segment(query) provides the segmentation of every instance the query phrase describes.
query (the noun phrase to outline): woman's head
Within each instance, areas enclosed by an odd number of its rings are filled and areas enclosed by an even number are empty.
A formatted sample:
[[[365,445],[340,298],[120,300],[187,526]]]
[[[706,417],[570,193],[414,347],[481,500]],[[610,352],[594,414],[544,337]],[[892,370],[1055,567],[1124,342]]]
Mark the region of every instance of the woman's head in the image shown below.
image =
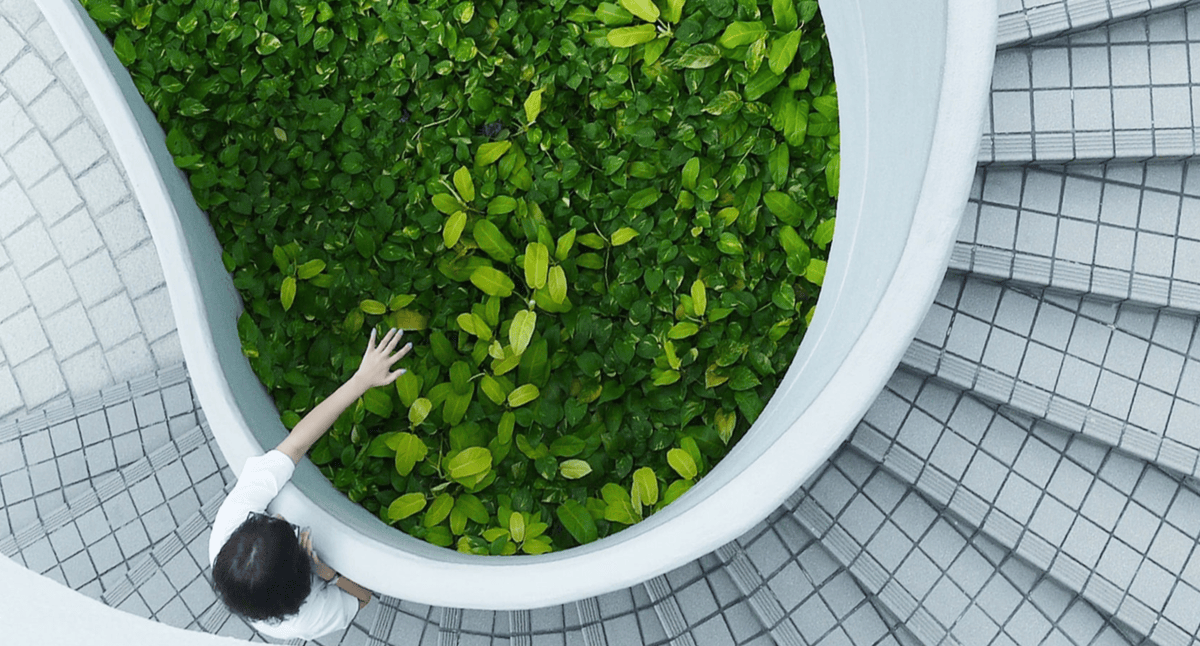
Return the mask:
[[[259,514],[252,514],[233,533],[221,549],[213,565],[213,579],[216,590],[230,610],[249,619],[262,621],[282,618],[297,612],[311,590],[311,560],[299,542],[294,526],[282,519]]]

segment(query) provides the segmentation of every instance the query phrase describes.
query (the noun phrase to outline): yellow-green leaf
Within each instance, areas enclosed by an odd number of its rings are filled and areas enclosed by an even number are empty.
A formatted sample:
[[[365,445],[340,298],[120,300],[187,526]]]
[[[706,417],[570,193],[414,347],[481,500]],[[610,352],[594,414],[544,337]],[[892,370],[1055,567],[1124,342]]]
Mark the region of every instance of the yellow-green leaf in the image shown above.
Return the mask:
[[[779,75],[784,74],[793,61],[801,39],[801,30],[797,29],[780,38],[773,39],[768,57],[768,63],[772,72]]]
[[[389,521],[393,522],[401,520],[417,513],[426,507],[426,499],[424,494],[418,493],[409,493],[399,497],[389,505],[387,514]]]
[[[478,166],[487,166],[497,161],[509,150],[512,145],[510,141],[504,141],[483,143],[477,151],[475,158],[475,164]]]
[[[638,236],[638,232],[634,229],[630,227],[622,227],[613,233],[611,237],[612,244],[614,247],[624,245]]]
[[[720,409],[715,412],[715,420],[719,436],[723,443],[728,444],[734,432],[736,423],[736,412]]]
[[[532,289],[539,289],[545,286],[549,267],[549,249],[540,242],[530,242],[526,248],[524,262],[525,280]]]
[[[532,124],[536,119],[540,113],[542,108],[542,97],[544,89],[540,88],[530,93],[524,104],[524,110],[527,124]]]
[[[560,463],[559,472],[564,478],[572,480],[581,478],[591,473],[592,469],[589,463],[584,460],[578,459],[569,459]]]
[[[517,408],[538,398],[540,391],[536,385],[532,384],[525,384],[514,389],[508,396],[508,403],[510,407]]]
[[[425,459],[428,450],[422,439],[411,433],[403,432],[398,434],[388,443],[395,446],[396,451],[395,458],[395,467],[397,472],[403,476],[409,475],[416,464]]]
[[[365,314],[381,315],[387,313],[387,308],[385,304],[379,301],[368,299],[361,301],[360,308]]]
[[[448,248],[454,247],[460,239],[466,223],[467,217],[464,211],[459,210],[453,213],[447,220],[443,229],[443,238],[445,246]]]
[[[500,382],[490,375],[484,375],[481,379],[480,386],[485,395],[494,403],[499,405],[504,403],[508,394]]]
[[[559,304],[563,303],[566,298],[567,290],[567,281],[564,269],[557,265],[549,269],[548,282],[548,289],[550,297],[554,302]]]
[[[281,286],[280,295],[281,303],[285,311],[290,310],[295,298],[297,286],[295,278],[290,276],[285,277]]]
[[[492,467],[492,456],[488,449],[481,447],[470,447],[463,450],[448,461],[447,468],[450,476],[455,479],[469,478],[486,472]]]
[[[510,535],[515,542],[522,542],[525,538],[525,532],[526,528],[524,518],[520,512],[514,511],[510,515],[508,527]]]
[[[326,265],[325,260],[315,259],[305,263],[298,268],[297,273],[297,277],[301,280],[308,280],[320,274],[325,269]]]
[[[512,260],[516,254],[516,249],[512,246],[504,235],[494,223],[484,218],[476,222],[473,228],[472,234],[476,243],[487,254],[498,261],[506,263]]]
[[[730,49],[749,44],[766,34],[766,27],[761,21],[747,22],[736,21],[729,24],[718,40],[719,44],[723,47]]]
[[[420,424],[425,420],[432,409],[432,402],[426,398],[422,397],[415,400],[409,409],[408,419],[411,425],[416,426]]]
[[[454,506],[454,498],[450,494],[442,493],[436,497],[427,510],[422,524],[428,528],[439,524],[447,518]]]
[[[511,279],[500,271],[490,267],[477,267],[470,276],[470,281],[485,293],[491,296],[508,297],[516,286]]]
[[[461,211],[463,207],[455,197],[447,193],[440,193],[432,196],[431,200],[434,206],[441,212],[445,214],[451,214],[457,211]]]
[[[413,331],[417,331],[426,329],[428,325],[428,316],[414,310],[402,309],[391,313],[386,319],[390,322],[392,327],[400,330]]]
[[[475,198],[475,189],[471,175],[467,168],[460,166],[453,176],[453,181],[458,192],[462,199],[466,202],[472,202]]]
[[[822,285],[825,276],[827,264],[825,260],[812,259],[805,270],[805,278],[809,281],[818,286]]]
[[[473,315],[469,313],[461,313],[456,317],[456,321],[459,327],[462,331],[475,336],[478,336],[475,325],[475,319]]]
[[[685,0],[667,0],[667,7],[663,13],[663,19],[670,23],[677,23],[681,20],[682,14],[682,10],[685,4]]]
[[[691,293],[693,304],[693,311],[696,316],[702,316],[705,314],[707,303],[706,287],[704,282],[698,278],[693,283],[691,287]]]
[[[658,18],[660,14],[660,10],[652,0],[620,0],[620,5],[631,13],[645,21],[650,22],[655,22]]]
[[[640,499],[641,503],[648,506],[654,505],[658,500],[658,482],[653,470],[649,467],[642,467],[634,472],[633,477],[633,496]]]
[[[569,254],[575,242],[577,233],[576,229],[570,229],[556,240],[555,259],[560,262],[565,261]]]
[[[667,335],[669,339],[682,339],[687,338],[695,334],[699,331],[699,326],[695,323],[691,321],[682,321],[669,328]]]
[[[597,7],[595,13],[595,17],[602,21],[606,26],[619,25],[625,25],[632,21],[633,14],[621,7],[615,4],[607,2],[601,2]]]
[[[667,461],[673,470],[686,480],[691,480],[697,475],[698,471],[697,466],[692,456],[685,450],[678,448],[674,448],[667,452]]]
[[[607,41],[611,46],[619,48],[627,48],[648,42],[654,39],[657,35],[655,26],[650,24],[645,24],[631,27],[622,27],[614,29],[608,32],[607,37]]]
[[[515,314],[509,329],[509,335],[510,345],[517,354],[523,353],[528,346],[531,340],[535,330],[537,318],[536,312],[529,310],[520,310]]]

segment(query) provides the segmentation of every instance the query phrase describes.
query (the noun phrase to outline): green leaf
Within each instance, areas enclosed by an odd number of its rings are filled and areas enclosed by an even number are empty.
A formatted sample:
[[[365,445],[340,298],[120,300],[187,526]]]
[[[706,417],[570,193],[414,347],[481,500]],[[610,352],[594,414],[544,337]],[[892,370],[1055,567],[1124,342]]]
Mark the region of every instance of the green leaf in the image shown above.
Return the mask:
[[[477,151],[475,158],[475,163],[477,167],[482,167],[487,166],[497,161],[510,149],[512,145],[510,141],[504,141],[483,143]]]
[[[400,475],[406,476],[411,472],[415,465],[425,459],[428,449],[422,440],[412,433],[402,432],[397,434],[392,443],[396,447],[395,460],[395,469]]]
[[[595,249],[603,249],[607,244],[603,237],[594,233],[590,233],[582,235],[578,239],[580,244]]]
[[[432,410],[432,402],[428,399],[423,397],[416,399],[409,408],[408,418],[411,425],[416,426],[421,424]]]
[[[536,312],[529,310],[520,310],[515,314],[509,329],[509,335],[510,345],[517,354],[523,353],[532,339],[535,330],[537,318]]]
[[[660,17],[660,10],[652,0],[620,0],[620,5],[634,15],[647,22],[654,22]]]
[[[491,296],[507,297],[512,294],[515,284],[510,278],[501,272],[491,267],[478,267],[470,275],[470,281],[483,292]]]
[[[375,300],[368,299],[361,301],[360,308],[365,314],[380,315],[387,313],[387,309],[385,304]]]
[[[643,467],[633,472],[632,498],[639,500],[643,505],[652,506],[658,502],[658,482],[653,470],[648,467]]]
[[[830,160],[825,168],[826,187],[830,196],[836,198],[839,190],[840,174],[840,154],[835,154]]]
[[[816,259],[812,259],[808,265],[805,272],[805,278],[812,283],[818,286],[822,285],[826,271],[826,261]]]
[[[510,515],[508,526],[509,533],[513,540],[519,543],[525,540],[525,535],[526,527],[523,515],[519,512],[513,511]]]
[[[566,479],[573,480],[581,478],[591,473],[592,469],[591,465],[586,461],[579,459],[569,459],[560,463],[559,470],[560,474]]]
[[[788,194],[778,191],[771,191],[764,195],[763,200],[769,210],[778,218],[785,223],[792,226],[797,226],[801,224],[802,213],[799,206],[795,202]]]
[[[638,236],[638,232],[634,229],[630,227],[622,227],[613,233],[611,237],[611,242],[613,247],[621,246],[629,242]]]
[[[577,229],[569,229],[566,233],[559,237],[556,243],[555,255],[555,259],[560,262],[565,261],[569,255],[576,239]]]
[[[696,323],[689,321],[681,321],[670,328],[667,334],[668,338],[676,340],[687,338],[695,334],[699,331],[699,327]]]
[[[549,269],[548,282],[548,290],[550,298],[556,303],[560,304],[565,301],[567,292],[567,281],[565,273],[561,266],[557,265]]]
[[[690,291],[693,303],[693,312],[695,316],[702,317],[707,309],[707,296],[706,285],[702,280],[698,278],[692,284]]]
[[[431,200],[434,206],[441,212],[448,215],[463,210],[463,205],[454,197],[447,193],[440,193],[432,196]]]
[[[474,201],[475,197],[475,189],[473,181],[469,171],[465,166],[460,166],[458,170],[454,172],[453,181],[456,189],[463,200],[468,203]]]
[[[460,239],[466,223],[467,219],[466,213],[460,210],[453,213],[447,220],[443,228],[443,242],[447,248],[454,247]]]
[[[832,218],[824,220],[815,228],[812,239],[817,246],[822,249],[826,248],[833,238],[835,227],[836,218]]]
[[[397,379],[395,383],[398,396],[405,407],[411,406],[419,396],[420,386],[420,378],[413,372],[406,372]]]
[[[410,493],[399,496],[388,506],[387,515],[390,522],[395,522],[411,516],[419,512],[425,508],[427,502],[424,494],[420,493]]]
[[[449,515],[454,506],[454,497],[446,493],[442,493],[437,496],[426,511],[422,524],[428,528],[439,524],[445,520]]]
[[[740,110],[743,102],[741,97],[738,93],[731,90],[726,90],[714,97],[704,106],[704,112],[717,116],[733,112]]]
[[[660,199],[661,193],[657,187],[648,187],[633,194],[629,199],[625,207],[632,210],[642,210],[652,205]]]
[[[537,386],[532,384],[524,384],[514,389],[508,396],[508,403],[510,407],[516,408],[535,400],[539,397],[540,392]]]
[[[772,182],[778,187],[782,187],[786,185],[787,180],[790,170],[790,150],[787,142],[778,142],[768,155],[768,165],[767,163],[768,174]]]
[[[796,28],[798,24],[798,18],[793,0],[772,0],[772,10],[776,27],[780,29],[789,31]]]
[[[527,244],[525,252],[524,266],[526,283],[533,289],[540,289],[546,285],[547,275],[549,268],[549,251],[546,246],[538,242],[532,242]]]
[[[366,410],[379,416],[385,418],[390,417],[393,411],[393,404],[391,399],[386,391],[377,388],[373,388],[366,391],[363,396],[363,402]]]
[[[542,109],[542,97],[544,89],[540,88],[530,93],[524,103],[524,111],[526,119],[526,124],[532,124],[536,120]]]
[[[475,495],[469,494],[463,494],[458,497],[455,503],[455,509],[460,510],[472,521],[481,524],[486,524],[490,517],[485,507]]]
[[[736,235],[727,231],[720,234],[717,243],[717,247],[720,252],[727,255],[738,256],[743,256],[745,252],[740,238]]]
[[[633,14],[621,7],[615,4],[607,2],[601,2],[598,6],[595,12],[595,17],[608,26],[629,24],[633,19]]]
[[[584,505],[573,499],[568,499],[557,507],[555,511],[557,517],[563,526],[578,543],[585,544],[597,540],[599,533],[594,520]]]
[[[301,280],[308,280],[320,274],[326,267],[325,261],[320,259],[315,259],[305,263],[298,268],[297,273],[297,277]]]
[[[719,44],[726,49],[730,49],[749,44],[766,34],[766,27],[761,21],[747,22],[736,21],[729,24],[718,40]]]
[[[480,386],[485,395],[495,404],[500,405],[504,403],[507,397],[508,393],[498,380],[490,375],[484,375],[480,381]]]
[[[487,213],[490,215],[500,215],[510,213],[517,208],[517,201],[513,198],[509,196],[495,196],[489,203],[487,207]]]
[[[610,45],[617,48],[628,48],[654,40],[657,35],[656,29],[654,25],[646,24],[630,27],[622,27],[614,29],[608,32],[607,36],[607,40]]]
[[[685,164],[682,173],[682,187],[688,190],[695,190],[696,183],[700,168],[700,162],[698,157],[691,157]]]
[[[289,276],[284,278],[281,286],[280,295],[280,301],[285,311],[288,311],[292,307],[296,293],[297,287],[296,278]]]
[[[486,473],[492,467],[492,455],[488,449],[481,447],[470,447],[463,450],[448,461],[447,468],[450,477],[459,480]]]
[[[685,450],[678,448],[673,448],[667,452],[667,461],[670,467],[685,480],[691,480],[696,477],[698,471],[697,466],[692,456]]]
[[[483,251],[496,260],[506,263],[511,261],[516,256],[516,249],[510,244],[505,236],[494,223],[485,219],[480,219],[474,225],[472,234],[475,241]]]
[[[795,30],[782,37],[773,40],[768,58],[768,64],[771,71],[776,74],[783,75],[794,60],[801,38],[801,30]]]
[[[669,23],[678,23],[682,17],[682,11],[686,0],[667,0],[667,6],[663,13],[663,19]]]
[[[119,31],[114,41],[114,51],[123,65],[129,66],[137,59],[136,49],[125,31]]]
[[[756,101],[768,92],[777,87],[782,81],[784,77],[773,73],[768,66],[759,70],[746,84],[744,88],[744,97],[746,101]]]
[[[640,519],[640,513],[636,512],[632,504],[630,494],[622,487],[614,483],[606,483],[601,490],[601,494],[606,504],[604,518],[612,522],[618,522],[624,524],[634,524]]]
[[[730,388],[736,391],[748,390],[757,386],[761,383],[758,377],[748,368],[744,366],[736,366],[732,371],[729,383]]]
[[[676,67],[687,69],[704,69],[710,67],[718,62],[721,58],[721,51],[717,46],[710,43],[702,43],[691,46],[681,55],[676,63]]]
[[[724,444],[728,444],[733,434],[736,424],[736,413],[732,411],[727,411],[723,409],[718,409],[715,414],[715,420],[719,437]]]

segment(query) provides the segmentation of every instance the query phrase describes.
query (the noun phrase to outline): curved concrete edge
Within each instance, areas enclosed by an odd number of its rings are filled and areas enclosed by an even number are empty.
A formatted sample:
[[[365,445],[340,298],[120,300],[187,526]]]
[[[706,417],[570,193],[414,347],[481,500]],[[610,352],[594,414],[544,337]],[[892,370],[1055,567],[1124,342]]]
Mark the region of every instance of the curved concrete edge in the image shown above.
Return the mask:
[[[945,72],[955,82],[942,84],[928,169],[914,206],[917,212],[895,271],[877,279],[888,291],[848,353],[849,362],[806,385],[830,396],[809,406],[778,393],[764,417],[790,407],[787,433],[735,449],[708,478],[668,510],[635,527],[588,546],[546,556],[493,559],[460,555],[402,536],[387,543],[354,531],[371,516],[361,509],[343,519],[316,505],[295,483],[286,487],[273,507],[299,523],[322,527],[320,550],[333,566],[375,590],[428,604],[504,610],[545,606],[620,589],[673,569],[732,540],[766,516],[823,464],[865,411],[896,364],[931,303],[952,244],[962,204],[969,190],[993,51],[996,12],[993,2],[950,1]],[[70,0],[38,0],[100,108],[149,221],[167,278],[182,343],[201,403],[229,463],[238,471],[246,458],[263,452],[237,405],[238,396],[225,378],[210,318],[214,306],[203,302],[205,276],[191,264],[197,254],[194,221],[182,225],[161,169],[168,168],[177,185],[179,179],[145,105],[141,129],[106,61],[120,70],[110,50],[97,45],[98,31]],[[851,299],[828,289],[798,359],[813,360],[816,341],[835,324],[833,311]],[[842,285],[854,244],[835,245],[827,285]],[[839,218],[838,228],[867,226],[854,217]],[[211,248],[216,242],[210,229],[198,245]],[[234,293],[226,317],[239,312]],[[834,5],[844,12],[847,5],[863,15],[858,3]],[[863,141],[862,154],[870,155],[868,136]]]
[[[35,573],[6,557],[0,556],[0,578],[4,583],[0,588],[0,620],[3,624],[4,643],[32,645],[39,644],[87,644],[91,646],[127,646],[131,644],[170,644],[174,646],[228,646],[247,643],[241,640],[181,629],[130,614],[103,604]]]

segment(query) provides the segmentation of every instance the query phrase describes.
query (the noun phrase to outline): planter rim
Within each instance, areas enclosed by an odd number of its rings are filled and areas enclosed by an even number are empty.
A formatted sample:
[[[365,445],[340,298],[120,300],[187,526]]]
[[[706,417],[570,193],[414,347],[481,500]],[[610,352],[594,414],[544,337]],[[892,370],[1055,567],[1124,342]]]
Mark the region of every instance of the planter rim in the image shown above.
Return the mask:
[[[742,442],[691,491],[668,508],[637,525],[589,545],[537,557],[477,557],[432,547],[393,530],[399,539],[387,543],[355,531],[369,513],[335,513],[312,502],[333,488],[311,480],[317,469],[305,460],[271,507],[295,522],[320,528],[318,545],[325,561],[367,587],[384,594],[433,605],[500,610],[534,608],[571,601],[634,585],[687,563],[738,537],[768,516],[825,463],[853,429],[890,376],[921,323],[941,281],[956,234],[960,213],[971,185],[995,48],[996,0],[925,0],[924,6],[944,7],[944,51],[925,170],[913,202],[912,220],[893,271],[881,281],[882,295],[843,355],[845,360],[804,391],[815,395],[801,410],[787,407],[782,385],[746,439],[769,420],[781,430],[763,441]],[[147,221],[161,261],[189,373],[206,416],[221,449],[234,471],[265,448],[252,432],[220,360],[204,295],[213,289],[192,258],[207,251],[186,232],[164,175],[162,135],[144,131],[125,95],[132,83],[114,76],[112,48],[96,43],[97,29],[72,0],[36,0],[79,72],[110,134]],[[855,30],[883,0],[823,0],[821,4],[831,41],[841,96],[863,98],[862,120],[857,106],[843,104],[843,151],[862,148],[864,170],[843,161],[837,232],[817,313],[783,384],[822,357],[813,350],[824,337],[838,334],[838,316],[854,300],[839,288],[849,280],[849,259],[863,255],[856,231],[872,224],[860,213],[843,213],[843,205],[862,205],[872,187],[866,165],[875,143],[865,106],[874,98],[870,67],[862,89],[844,83],[838,66],[872,58],[868,35]]]

